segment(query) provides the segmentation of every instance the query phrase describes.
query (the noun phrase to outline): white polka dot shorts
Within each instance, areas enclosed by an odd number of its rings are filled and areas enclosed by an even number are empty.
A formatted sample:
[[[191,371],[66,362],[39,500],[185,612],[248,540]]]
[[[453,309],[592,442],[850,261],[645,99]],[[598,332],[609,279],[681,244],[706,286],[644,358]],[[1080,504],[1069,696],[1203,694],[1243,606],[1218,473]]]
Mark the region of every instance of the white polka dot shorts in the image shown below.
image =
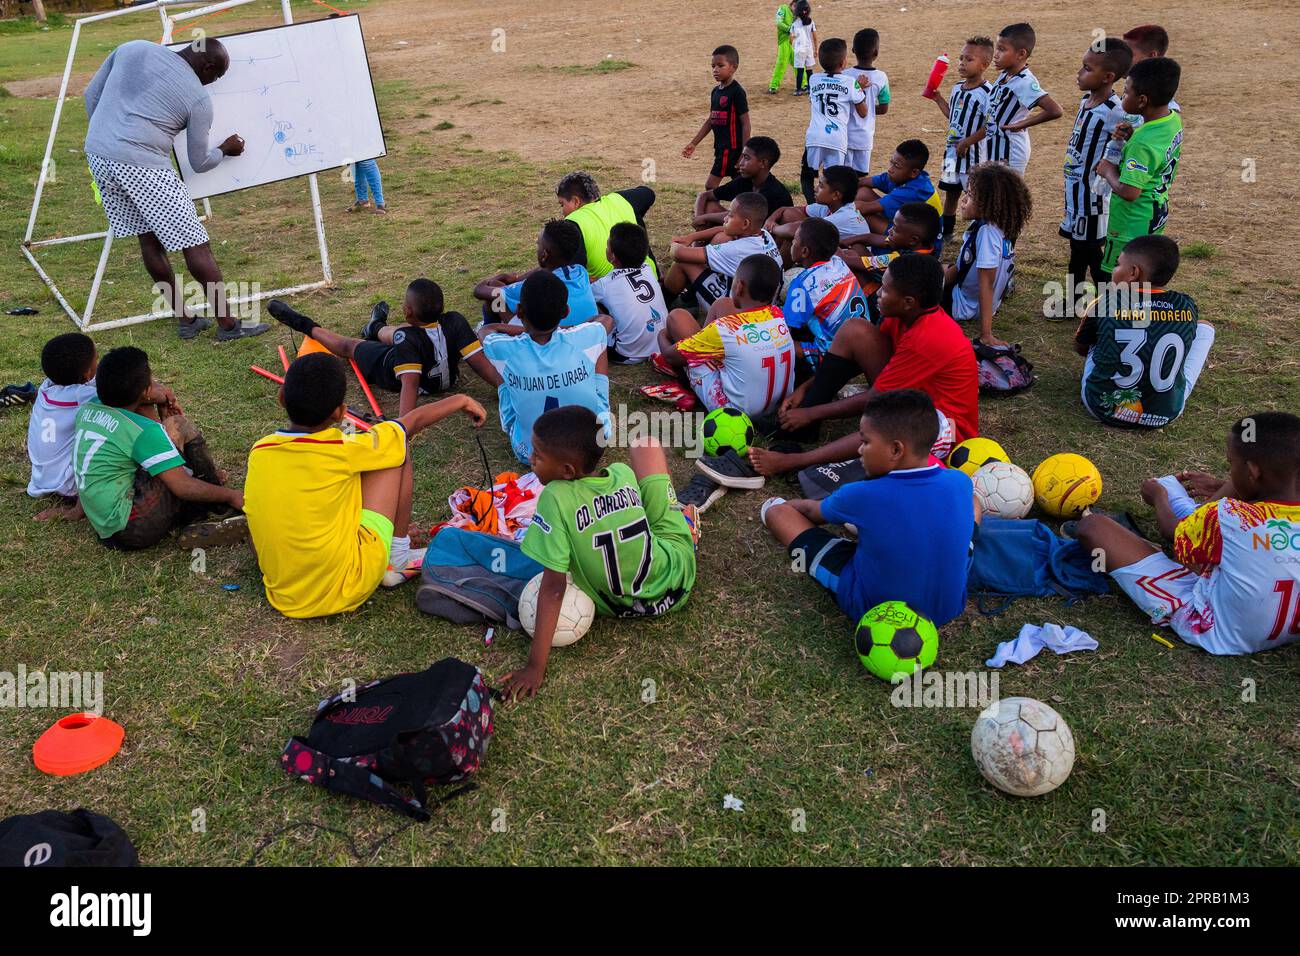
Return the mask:
[[[172,167],[147,167],[114,162],[87,152],[87,160],[99,190],[110,227],[115,237],[153,233],[167,251],[177,251],[208,242],[209,236],[198,217],[187,187]]]

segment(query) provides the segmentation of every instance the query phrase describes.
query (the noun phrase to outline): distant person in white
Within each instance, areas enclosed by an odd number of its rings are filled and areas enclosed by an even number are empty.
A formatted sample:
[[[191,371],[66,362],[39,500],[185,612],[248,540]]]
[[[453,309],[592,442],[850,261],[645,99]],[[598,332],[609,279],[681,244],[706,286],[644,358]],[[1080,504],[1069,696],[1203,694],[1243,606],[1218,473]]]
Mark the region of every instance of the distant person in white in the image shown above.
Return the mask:
[[[228,311],[222,275],[211,250],[208,235],[197,216],[189,191],[171,163],[174,137],[186,130],[189,162],[196,171],[212,170],[226,156],[239,156],[244,150],[244,139],[233,134],[215,148],[207,147],[213,114],[210,96],[204,87],[223,77],[229,66],[229,55],[219,40],[204,38],[177,52],[145,40],[130,41],[113,50],[83,94],[90,121],[84,147],[114,237],[138,235],[144,264],[156,284],[163,287],[179,323],[180,338],[191,339],[213,324],[210,318],[187,316],[167,252],[182,251],[188,272],[203,286],[219,326],[217,339],[221,341],[261,334],[270,328],[266,323],[244,328]]]

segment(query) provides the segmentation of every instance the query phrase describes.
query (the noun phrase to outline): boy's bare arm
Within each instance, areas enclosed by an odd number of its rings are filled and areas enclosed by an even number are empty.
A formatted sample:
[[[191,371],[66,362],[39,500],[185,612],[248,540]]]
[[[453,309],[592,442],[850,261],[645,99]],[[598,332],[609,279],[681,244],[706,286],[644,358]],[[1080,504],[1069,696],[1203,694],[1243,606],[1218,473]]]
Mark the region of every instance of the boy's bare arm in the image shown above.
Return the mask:
[[[183,467],[179,466],[160,473],[158,477],[162,482],[176,497],[186,501],[229,505],[242,511],[244,501],[242,491],[207,482],[190,475]]]
[[[481,349],[467,359],[468,366],[486,383],[494,388],[499,387],[502,383],[502,377],[494,366]]]
[[[683,148],[682,154],[684,158],[690,158],[694,152],[699,143],[707,136],[711,129],[711,121],[707,117],[700,129],[687,146]]]
[[[820,501],[808,499],[797,499],[786,502],[800,514],[815,525],[825,524],[825,519],[822,513]]]
[[[1003,129],[1007,131],[1021,131],[1040,124],[1062,118],[1063,110],[1050,95],[1045,94],[1035,102],[1032,112],[1022,120],[1005,125]]]
[[[456,394],[427,405],[416,407],[409,413],[396,420],[410,438],[441,420],[459,412],[463,412],[470,417],[476,427],[481,427],[486,419],[486,412],[479,403],[467,395]]]
[[[567,577],[565,573],[546,568],[539,589],[533,637],[528,662],[523,669],[508,673],[499,680],[500,688],[509,700],[518,700],[534,696],[542,683],[567,586]]]

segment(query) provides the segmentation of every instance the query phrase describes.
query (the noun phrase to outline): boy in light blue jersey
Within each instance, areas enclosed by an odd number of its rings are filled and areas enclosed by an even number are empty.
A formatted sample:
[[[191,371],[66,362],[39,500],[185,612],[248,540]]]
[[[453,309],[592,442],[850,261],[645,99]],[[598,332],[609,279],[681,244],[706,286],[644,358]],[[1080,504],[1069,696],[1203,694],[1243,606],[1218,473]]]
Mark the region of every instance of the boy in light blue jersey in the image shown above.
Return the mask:
[[[577,262],[583,247],[582,232],[576,224],[567,220],[551,220],[545,224],[537,240],[537,260],[539,269],[552,271],[567,288],[569,313],[561,324],[568,327],[589,321],[599,315],[586,268]],[[531,273],[521,274],[501,273],[477,283],[473,296],[483,302],[484,323],[509,322],[517,316],[523,279]]]
[[[838,329],[851,317],[867,318],[868,308],[861,286],[845,261],[836,254],[839,247],[839,232],[829,219],[809,218],[800,223],[791,246],[792,259],[804,269],[789,284],[783,309],[787,325],[805,357],[815,369],[829,349]]]
[[[591,410],[608,430],[609,408],[606,346],[608,327],[600,322],[587,322],[571,327],[561,327],[568,309],[566,285],[553,273],[540,269],[522,280],[517,312],[522,325],[485,324],[481,329],[484,353],[503,378],[498,390],[501,423],[519,460],[527,464],[531,458],[533,424],[546,410],[577,404]]]

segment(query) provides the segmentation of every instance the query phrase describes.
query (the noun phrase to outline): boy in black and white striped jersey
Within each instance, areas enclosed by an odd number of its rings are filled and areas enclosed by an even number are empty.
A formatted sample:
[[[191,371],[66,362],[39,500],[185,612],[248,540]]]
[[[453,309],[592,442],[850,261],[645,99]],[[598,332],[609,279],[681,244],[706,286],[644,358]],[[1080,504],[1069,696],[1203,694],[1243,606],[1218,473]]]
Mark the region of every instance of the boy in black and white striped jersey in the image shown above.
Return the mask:
[[[1083,93],[1070,139],[1067,144],[1064,168],[1064,214],[1059,233],[1070,241],[1070,256],[1067,272],[1071,289],[1077,289],[1091,276],[1094,282],[1102,281],[1101,267],[1103,247],[1108,225],[1109,194],[1097,194],[1091,187],[1092,171],[1101,157],[1112,132],[1117,124],[1127,119],[1113,90],[1114,84],[1124,78],[1133,60],[1132,49],[1119,37],[1107,37],[1090,46],[1084,55],[1077,77],[1078,87]],[[1076,293],[1070,291],[1068,300],[1072,302]]]
[[[1043,89],[1027,64],[1036,44],[1036,33],[1028,22],[1008,25],[999,33],[994,50],[994,65],[1001,71],[990,93],[983,160],[1010,166],[1024,176],[1031,150],[1028,127],[1058,119],[1063,115],[1061,108]]]
[[[993,86],[983,78],[992,61],[995,43],[988,37],[977,36],[968,39],[961,52],[958,63],[958,73],[963,81],[953,86],[947,103],[936,94],[932,98],[948,119],[948,126],[942,170],[938,187],[944,194],[942,221],[943,238],[950,238],[955,230],[956,209],[969,170],[982,161],[981,143],[984,133],[989,97]]]

